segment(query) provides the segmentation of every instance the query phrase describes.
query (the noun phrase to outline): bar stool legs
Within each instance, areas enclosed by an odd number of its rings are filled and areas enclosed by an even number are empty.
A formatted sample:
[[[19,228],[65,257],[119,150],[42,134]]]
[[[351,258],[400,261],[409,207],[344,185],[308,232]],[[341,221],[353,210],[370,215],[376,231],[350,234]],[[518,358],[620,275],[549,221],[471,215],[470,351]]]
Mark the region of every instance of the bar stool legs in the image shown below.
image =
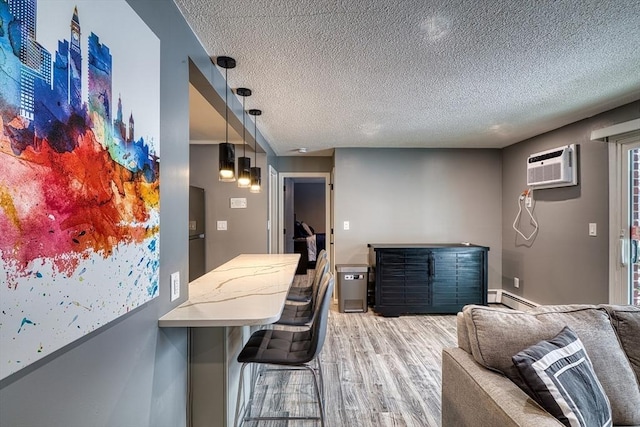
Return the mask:
[[[334,284],[332,273],[327,272],[327,277],[321,290],[321,295],[316,305],[312,323],[308,328],[300,330],[261,329],[252,334],[237,357],[237,361],[242,364],[240,371],[240,380],[235,413],[236,417],[235,426],[237,427],[245,421],[266,420],[320,420],[321,427],[325,426],[324,383],[320,357],[327,329],[329,310]],[[260,374],[265,374],[271,371],[295,370],[311,372],[319,412],[319,416],[277,416],[271,417],[251,416],[251,409],[255,393],[256,379],[252,378],[249,400],[240,405],[245,395],[244,388],[244,369],[249,364],[263,368]]]
[[[240,376],[236,406],[234,427],[240,427],[246,421],[288,420],[319,420],[322,427],[324,427],[325,412],[324,383],[323,375],[320,361],[317,357],[315,360],[316,367],[312,367],[310,364],[306,364],[298,366],[284,367],[276,364],[274,368],[268,369],[259,369],[263,366],[256,366],[252,363],[243,363],[240,370]],[[293,416],[289,417],[281,416],[251,416],[251,412],[257,380],[260,375],[259,370],[263,373],[277,371],[305,371],[310,372],[313,380],[313,386],[318,406],[319,416]],[[251,384],[248,401],[241,403],[244,399],[243,391],[244,389],[244,370],[247,365],[250,365]]]

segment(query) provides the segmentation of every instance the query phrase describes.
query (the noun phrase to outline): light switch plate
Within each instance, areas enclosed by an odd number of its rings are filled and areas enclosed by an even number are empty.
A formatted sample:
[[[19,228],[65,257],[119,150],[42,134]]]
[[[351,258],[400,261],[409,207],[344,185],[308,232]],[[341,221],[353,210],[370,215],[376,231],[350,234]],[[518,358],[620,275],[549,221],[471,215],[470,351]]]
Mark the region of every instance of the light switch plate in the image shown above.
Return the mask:
[[[227,221],[217,221],[217,230],[220,231],[226,231],[227,229]]]
[[[597,236],[597,223],[589,223],[589,236]]]
[[[247,208],[247,199],[245,198],[231,198],[230,201],[230,206],[232,209]]]
[[[170,297],[170,301],[174,301],[180,297],[180,277],[179,272],[175,272],[170,275],[170,284],[171,282],[170,291],[171,295]]]

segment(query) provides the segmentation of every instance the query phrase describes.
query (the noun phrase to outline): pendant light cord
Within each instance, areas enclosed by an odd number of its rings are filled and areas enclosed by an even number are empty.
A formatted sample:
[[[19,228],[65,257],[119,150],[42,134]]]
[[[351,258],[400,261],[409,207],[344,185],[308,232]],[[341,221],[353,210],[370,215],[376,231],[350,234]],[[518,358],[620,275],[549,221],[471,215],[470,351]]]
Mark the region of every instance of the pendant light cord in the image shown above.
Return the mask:
[[[243,96],[243,109],[242,113],[243,117],[242,116],[243,128],[243,157],[246,157],[246,145],[245,130],[246,132],[245,125],[245,102],[246,96]]]
[[[226,123],[225,132],[225,142],[228,143],[228,90],[228,70],[229,69],[225,68],[225,119]]]

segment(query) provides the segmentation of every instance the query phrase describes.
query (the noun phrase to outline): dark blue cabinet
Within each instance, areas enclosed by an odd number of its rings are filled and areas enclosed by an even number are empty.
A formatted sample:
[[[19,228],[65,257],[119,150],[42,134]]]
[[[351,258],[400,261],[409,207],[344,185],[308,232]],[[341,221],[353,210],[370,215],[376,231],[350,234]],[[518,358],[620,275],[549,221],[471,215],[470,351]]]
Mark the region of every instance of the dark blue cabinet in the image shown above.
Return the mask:
[[[377,313],[387,316],[397,316],[401,314],[436,313],[457,313],[466,304],[487,304],[487,269],[488,247],[466,244],[369,244],[371,253],[370,258],[375,267],[375,303],[373,308]]]

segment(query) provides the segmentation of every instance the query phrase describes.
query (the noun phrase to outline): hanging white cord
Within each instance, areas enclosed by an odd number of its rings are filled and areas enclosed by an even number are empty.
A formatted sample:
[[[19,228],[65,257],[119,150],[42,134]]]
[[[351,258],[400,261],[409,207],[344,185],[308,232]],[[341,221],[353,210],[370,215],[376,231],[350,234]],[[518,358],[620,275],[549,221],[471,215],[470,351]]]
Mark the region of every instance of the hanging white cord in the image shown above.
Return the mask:
[[[527,208],[525,201],[525,209],[529,215],[534,226],[534,229],[528,237],[523,234],[517,227],[517,224],[520,218],[522,211],[522,202],[528,197],[532,197],[533,189],[528,189],[519,195],[518,200],[518,212],[514,221],[513,225],[513,229],[523,238],[528,241],[533,237],[538,230],[539,227],[538,224],[528,206]]]

